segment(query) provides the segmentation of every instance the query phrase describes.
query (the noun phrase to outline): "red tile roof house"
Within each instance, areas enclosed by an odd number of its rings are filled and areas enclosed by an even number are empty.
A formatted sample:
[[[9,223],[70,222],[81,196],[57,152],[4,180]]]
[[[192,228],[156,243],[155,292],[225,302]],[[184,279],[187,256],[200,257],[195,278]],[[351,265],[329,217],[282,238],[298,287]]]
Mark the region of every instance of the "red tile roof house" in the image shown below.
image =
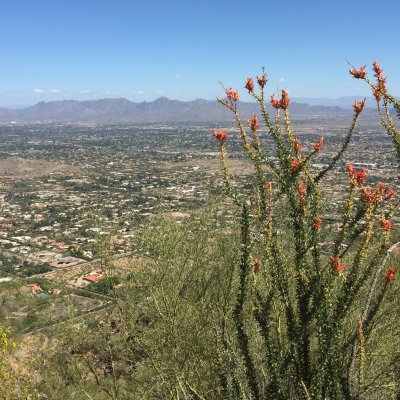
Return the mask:
[[[83,278],[83,279],[92,283],[98,282],[103,279],[104,279],[104,275],[95,273],[96,274],[90,274],[84,277]]]

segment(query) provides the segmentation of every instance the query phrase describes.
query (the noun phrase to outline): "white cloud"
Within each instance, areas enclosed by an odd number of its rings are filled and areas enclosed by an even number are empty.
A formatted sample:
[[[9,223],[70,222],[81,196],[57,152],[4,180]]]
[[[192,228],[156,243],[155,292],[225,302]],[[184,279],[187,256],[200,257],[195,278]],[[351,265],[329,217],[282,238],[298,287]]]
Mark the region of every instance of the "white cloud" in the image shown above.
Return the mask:
[[[120,95],[124,93],[121,91],[113,91],[107,90],[103,92],[106,95]]]
[[[141,90],[138,91],[134,93],[137,95],[141,95],[145,94],[145,91]]]
[[[89,89],[83,89],[79,91],[80,94],[84,94],[89,93],[92,91]]]
[[[39,88],[36,88],[32,91],[35,93],[44,93],[44,90]]]
[[[51,88],[50,93],[56,94],[61,92],[60,89],[52,89]]]
[[[158,94],[162,94],[160,95],[165,94],[165,91],[159,90],[158,90],[155,92]]]
[[[286,80],[283,78],[281,78],[277,81],[279,82],[283,82]]]

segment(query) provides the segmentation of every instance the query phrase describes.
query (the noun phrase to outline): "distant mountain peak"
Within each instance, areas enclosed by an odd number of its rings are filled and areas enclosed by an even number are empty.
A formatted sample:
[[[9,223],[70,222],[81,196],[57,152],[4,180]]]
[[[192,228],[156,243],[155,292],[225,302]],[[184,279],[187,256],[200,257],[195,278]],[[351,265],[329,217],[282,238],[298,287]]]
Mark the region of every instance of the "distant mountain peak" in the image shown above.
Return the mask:
[[[164,96],[162,96],[160,97],[153,101],[157,103],[163,102],[166,103],[164,102],[173,101]]]
[[[81,121],[102,122],[141,122],[190,121],[194,122],[223,121],[231,120],[231,113],[217,102],[201,99],[189,101],[172,100],[162,96],[153,101],[136,103],[122,97],[118,98],[107,98],[95,100],[86,100],[82,101],[72,100],[53,101],[47,102],[43,101],[24,109],[0,109],[0,121],[9,121],[26,122],[33,121],[72,121],[77,122]],[[304,104],[300,98],[294,98],[291,110],[293,115],[317,115],[322,113],[350,112],[339,108],[336,103],[331,106],[319,106]],[[247,118],[259,111],[256,103],[240,101],[238,109],[241,115]]]

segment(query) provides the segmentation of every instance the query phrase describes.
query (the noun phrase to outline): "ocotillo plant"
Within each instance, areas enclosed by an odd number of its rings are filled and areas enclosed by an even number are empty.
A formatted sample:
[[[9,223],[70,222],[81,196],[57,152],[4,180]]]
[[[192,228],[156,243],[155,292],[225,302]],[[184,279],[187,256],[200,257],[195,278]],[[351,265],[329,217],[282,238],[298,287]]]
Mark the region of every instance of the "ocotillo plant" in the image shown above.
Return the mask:
[[[284,89],[279,99],[272,95],[266,105],[267,76],[264,69],[255,82],[248,77],[244,87],[260,107],[261,122],[265,129],[261,130],[257,115],[253,115],[246,126],[239,114],[238,91],[228,88],[219,102],[232,112],[245,153],[254,168],[252,194],[241,190],[229,168],[227,145],[229,139],[226,130],[211,130],[219,144],[221,168],[227,192],[241,210],[241,262],[237,269],[238,282],[236,300],[230,316],[236,339],[228,338],[221,329],[222,356],[221,381],[225,398],[238,399],[346,399],[377,398],[376,393],[384,393],[383,398],[395,398],[396,379],[393,367],[399,360],[399,354],[392,353],[387,360],[388,370],[383,379],[379,371],[371,371],[369,354],[380,350],[368,347],[380,310],[387,298],[387,293],[395,283],[396,267],[387,264],[397,245],[391,242],[392,219],[397,209],[396,192],[385,183],[369,186],[367,169],[356,169],[353,164],[346,164],[348,187],[338,229],[324,221],[323,211],[324,177],[337,172],[334,167],[343,157],[351,141],[366,100],[354,101],[352,122],[337,152],[322,170],[315,170],[311,164],[317,153],[324,151],[325,144],[323,136],[306,150],[293,130],[289,111],[291,98]],[[350,70],[353,76],[367,81],[373,89],[379,106],[379,97],[383,97],[384,116],[381,112],[382,122],[392,137],[400,159],[400,140],[387,106],[392,103],[398,112],[398,102],[386,92],[380,67],[374,62],[377,84],[373,84],[366,79],[365,68]],[[261,138],[264,133],[273,140],[273,148],[263,149]],[[329,249],[321,247],[321,233],[328,237]],[[275,117],[269,116],[271,107],[275,112]]]
[[[356,79],[361,79],[367,82],[367,84],[371,87],[374,98],[375,97],[377,109],[378,111],[381,123],[392,138],[397,155],[399,164],[400,164],[400,134],[390,111],[390,106],[392,106],[396,112],[398,118],[400,119],[400,102],[395,97],[388,93],[386,86],[387,79],[383,74],[383,70],[375,60],[372,64],[374,73],[375,83],[367,78],[367,72],[365,71],[366,65],[358,69],[353,67],[349,70],[350,74]]]

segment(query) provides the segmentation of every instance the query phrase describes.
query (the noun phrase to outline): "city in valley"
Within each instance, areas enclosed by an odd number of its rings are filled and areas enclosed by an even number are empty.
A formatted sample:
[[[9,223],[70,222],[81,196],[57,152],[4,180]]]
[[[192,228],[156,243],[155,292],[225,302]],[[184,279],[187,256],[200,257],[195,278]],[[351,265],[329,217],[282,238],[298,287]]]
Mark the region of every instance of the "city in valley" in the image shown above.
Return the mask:
[[[1,304],[0,315],[15,332],[22,333],[53,326],[62,321],[106,308],[113,300],[111,292],[122,287],[118,276],[130,273],[139,252],[132,253],[133,242],[140,231],[154,215],[162,215],[178,224],[206,205],[215,194],[221,195],[223,188],[219,167],[218,147],[209,130],[214,127],[226,128],[228,132],[229,167],[239,183],[245,185],[251,173],[250,165],[242,154],[240,138],[235,128],[229,123],[210,124],[202,123],[140,124],[42,123],[29,124],[4,123],[0,127],[0,294]],[[389,138],[383,132],[376,119],[366,115],[357,128],[352,142],[344,158],[326,181],[332,192],[327,194],[332,221],[342,207],[341,189],[347,185],[344,162],[352,162],[367,168],[371,182],[384,181],[396,188],[394,155]],[[326,145],[312,166],[316,170],[322,168],[337,151],[351,122],[351,114],[332,117],[294,119],[294,126],[305,152],[323,135]],[[261,130],[262,144],[268,153],[274,150],[266,132]],[[113,266],[115,273],[111,280],[106,278],[105,258]],[[225,218],[227,223],[234,207],[227,201]]]

